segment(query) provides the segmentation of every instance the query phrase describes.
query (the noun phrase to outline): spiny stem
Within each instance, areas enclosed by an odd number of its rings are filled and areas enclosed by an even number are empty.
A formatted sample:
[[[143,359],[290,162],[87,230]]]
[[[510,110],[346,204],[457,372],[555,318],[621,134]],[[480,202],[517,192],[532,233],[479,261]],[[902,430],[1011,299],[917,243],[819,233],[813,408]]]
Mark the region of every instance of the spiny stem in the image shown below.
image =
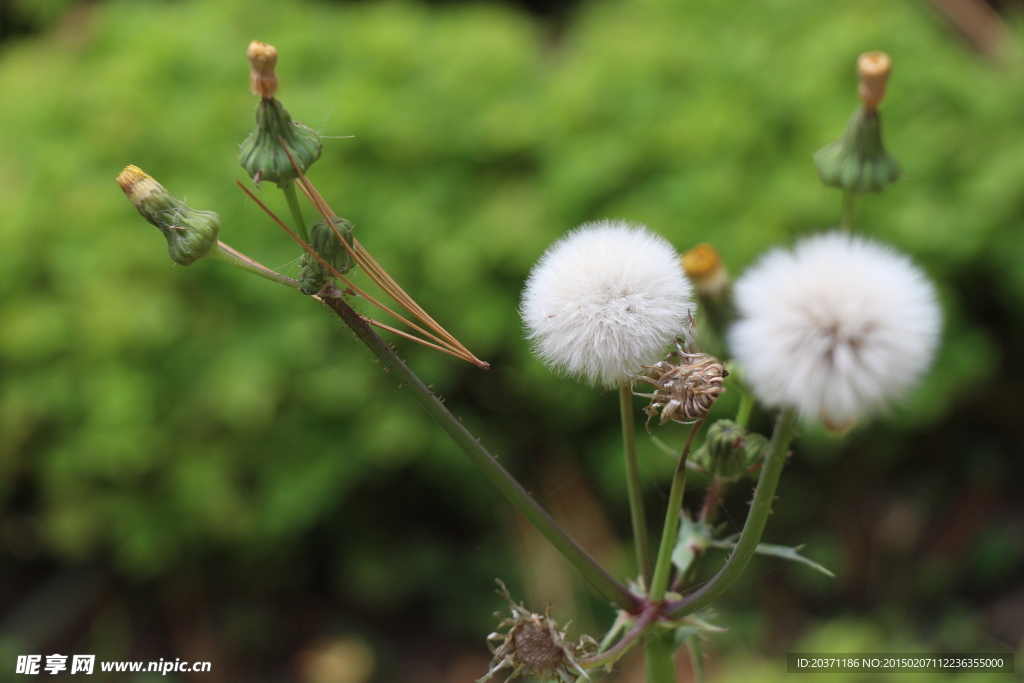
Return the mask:
[[[678,618],[689,614],[711,603],[727,591],[739,577],[754,554],[765,527],[788,451],[788,447],[794,433],[796,420],[795,412],[787,409],[778,416],[772,438],[759,478],[749,513],[737,545],[720,571],[703,587],[680,600],[668,605],[665,612],[669,617]]]
[[[441,401],[397,355],[394,351],[341,296],[336,295],[321,295],[320,299],[337,314],[413,396],[428,413],[483,472],[513,506],[526,517],[583,576],[600,594],[620,608],[632,612],[638,611],[640,604],[639,598],[621,584],[571,538],[531,496],[498,462],[444,405]]]
[[[309,235],[302,215],[301,208],[299,204],[294,181],[290,181],[283,189],[289,208],[295,222],[297,235],[307,244],[310,242]]]
[[[643,501],[635,444],[635,430],[633,400],[631,382],[622,381],[619,388],[621,423],[625,456],[627,487],[638,569],[645,585],[649,586],[653,572]]]
[[[676,544],[687,474],[686,463],[694,437],[704,424],[704,417],[691,426],[689,434],[680,455],[679,462],[673,476],[660,546],[648,597],[653,604],[661,602],[667,590],[672,563],[672,554]]]
[[[299,289],[299,281],[286,277],[246,256],[222,242],[218,242],[205,256],[228,263],[245,271],[294,289]]]

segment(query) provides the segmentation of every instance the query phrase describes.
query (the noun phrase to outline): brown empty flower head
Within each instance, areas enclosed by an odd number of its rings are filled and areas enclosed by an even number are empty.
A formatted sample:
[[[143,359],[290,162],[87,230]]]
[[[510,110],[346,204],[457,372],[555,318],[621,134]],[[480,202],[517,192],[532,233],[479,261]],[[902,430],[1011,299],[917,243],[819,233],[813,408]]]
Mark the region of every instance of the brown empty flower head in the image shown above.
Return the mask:
[[[485,683],[491,680],[496,672],[505,668],[513,669],[506,682],[519,676],[530,676],[545,681],[557,681],[561,683],[570,683],[590,678],[580,665],[578,658],[595,654],[599,646],[591,637],[584,635],[578,644],[571,643],[555,621],[550,616],[550,604],[544,616],[532,613],[521,604],[513,602],[503,582],[496,580],[500,587],[499,593],[509,604],[513,616],[498,623],[500,628],[509,627],[505,633],[495,632],[487,636],[494,656],[489,671],[477,683]],[[492,641],[502,641],[496,646]]]
[[[250,85],[252,93],[266,99],[272,98],[278,90],[278,80],[275,70],[277,59],[277,50],[271,45],[253,40],[246,51],[251,66]]]
[[[861,100],[866,107],[873,110],[877,108],[885,95],[886,83],[891,72],[892,60],[886,53],[879,51],[873,51],[861,55],[858,59],[857,68],[860,83],[858,89],[858,94]]]

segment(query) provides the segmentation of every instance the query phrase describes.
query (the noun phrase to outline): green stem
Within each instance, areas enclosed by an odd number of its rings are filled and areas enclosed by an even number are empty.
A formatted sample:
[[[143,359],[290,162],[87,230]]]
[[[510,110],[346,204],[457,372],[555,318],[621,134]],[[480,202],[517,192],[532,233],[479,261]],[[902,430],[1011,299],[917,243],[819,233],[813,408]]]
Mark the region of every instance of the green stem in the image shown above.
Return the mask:
[[[788,451],[788,447],[794,433],[796,417],[792,410],[784,410],[778,417],[770,445],[761,472],[744,528],[734,550],[720,571],[703,587],[682,599],[668,605],[664,613],[671,618],[678,618],[692,613],[711,603],[727,591],[739,577],[754,554],[765,527]]]
[[[694,683],[703,683],[706,679],[706,674],[704,665],[702,649],[699,638],[699,634],[694,634],[687,639],[687,644],[689,652],[693,674]]]
[[[676,645],[674,629],[663,627],[653,629],[646,634],[645,641],[646,677],[647,683],[676,683],[675,660]]]
[[[645,585],[649,585],[653,574],[647,527],[645,516],[635,444],[635,430],[633,400],[630,381],[622,381],[619,388],[619,398],[624,449],[625,455],[627,487],[638,569]]]
[[[222,242],[218,242],[205,256],[228,263],[245,271],[294,289],[299,289],[300,282],[284,276],[253,260]]]
[[[309,237],[303,217],[295,188],[295,181],[290,181],[283,189],[289,208],[295,222],[297,235],[306,243],[309,244]]]
[[[572,539],[530,495],[497,461],[443,404],[437,395],[420,380],[395,352],[340,295],[321,295],[321,300],[332,309],[414,397],[426,411],[483,472],[513,506],[551,542],[554,547],[572,564],[595,589],[619,608],[632,612],[639,611],[640,600],[609,573]]]
[[[840,225],[840,229],[848,230],[852,229],[859,199],[859,195],[855,192],[848,190],[843,190]]]
[[[667,590],[672,564],[672,554],[676,544],[687,475],[686,464],[694,437],[704,424],[704,417],[692,425],[688,436],[680,455],[679,462],[673,477],[663,531],[650,589],[649,598],[651,602],[656,604],[662,601]]]
[[[746,429],[755,401],[754,396],[744,387],[740,387],[740,403],[737,414],[736,423],[742,429]]]

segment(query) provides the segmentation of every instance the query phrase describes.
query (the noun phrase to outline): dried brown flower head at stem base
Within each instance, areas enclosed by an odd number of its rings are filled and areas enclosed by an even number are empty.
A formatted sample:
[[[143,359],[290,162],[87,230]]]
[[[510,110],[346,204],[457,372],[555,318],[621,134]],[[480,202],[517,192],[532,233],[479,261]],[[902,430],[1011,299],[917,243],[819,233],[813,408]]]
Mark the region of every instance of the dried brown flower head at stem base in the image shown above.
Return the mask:
[[[635,375],[636,380],[653,386],[656,390],[649,394],[634,392],[634,395],[652,399],[645,411],[648,416],[647,425],[648,431],[650,419],[661,409],[660,425],[665,425],[670,419],[680,423],[692,423],[707,415],[720,394],[725,391],[724,379],[728,374],[720,360],[708,354],[688,352],[684,350],[682,343],[677,338],[675,350],[663,360],[653,366],[643,366],[648,372],[643,375]]]
[[[578,663],[578,658],[596,653],[599,644],[590,636],[584,635],[577,645],[567,640],[565,631],[559,630],[557,622],[550,617],[550,604],[544,616],[529,612],[523,605],[514,603],[504,583],[496,579],[500,588],[498,592],[509,604],[513,616],[498,623],[498,629],[508,626],[509,630],[503,634],[497,631],[489,635],[487,639],[494,655],[489,672],[477,682],[488,682],[496,672],[507,667],[513,671],[505,680],[510,680],[520,675],[535,677],[543,681],[559,680],[568,683],[573,683],[580,676],[589,680],[589,676]],[[499,646],[490,641],[501,641]]]

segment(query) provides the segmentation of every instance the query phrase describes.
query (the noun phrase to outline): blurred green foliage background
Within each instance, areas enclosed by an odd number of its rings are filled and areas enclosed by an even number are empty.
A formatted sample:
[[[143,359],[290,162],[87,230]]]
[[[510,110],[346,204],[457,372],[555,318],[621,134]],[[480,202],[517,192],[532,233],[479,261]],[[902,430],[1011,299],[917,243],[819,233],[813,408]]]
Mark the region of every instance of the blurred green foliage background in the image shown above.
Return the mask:
[[[560,519],[621,576],[631,571],[615,397],[552,375],[529,354],[515,307],[529,267],[551,241],[583,221],[615,216],[648,224],[682,249],[711,241],[736,274],[769,247],[837,223],[840,196],[817,183],[811,153],[840,135],[855,102],[854,59],[871,48],[890,52],[896,65],[884,111],[886,140],[907,174],[891,191],[863,202],[858,229],[910,253],[938,282],[947,319],[941,354],[923,389],[886,418],[836,440],[808,426],[797,443],[765,541],[796,545],[838,573],[836,581],[776,561],[756,560],[741,589],[722,603],[720,623],[732,629],[708,645],[719,680],[781,680],[786,651],[1019,651],[1024,637],[1024,365],[1024,69],[1012,50],[1000,67],[971,51],[927,4],[905,0],[771,0],[740,6],[708,0],[609,0],[581,3],[556,25],[504,5],[460,4],[108,0],[38,4],[40,31],[0,43],[0,680],[12,675],[14,653],[93,652],[101,658],[212,660],[204,681],[470,681],[487,671],[483,638],[494,627],[493,577],[500,576],[536,611],[551,599],[557,617],[599,636],[612,614],[520,520],[329,312],[295,293],[210,261],[173,268],[159,233],[142,221],[113,182],[124,165],[135,163],[192,206],[221,213],[223,241],[285,274],[297,274],[295,246],[235,187],[237,146],[253,127],[245,48],[254,37],[279,48],[280,99],[294,116],[325,135],[325,152],[309,176],[373,254],[419,302],[493,369],[487,372],[400,340],[395,344],[410,364]],[[661,519],[672,462],[640,437],[651,519]],[[735,490],[727,502],[730,523],[741,525],[750,490]],[[269,184],[262,197],[284,216],[283,197]],[[666,428],[658,436],[679,443],[686,430]],[[617,676],[628,680],[640,662],[625,662]],[[726,395],[717,412],[729,416],[736,398]]]

